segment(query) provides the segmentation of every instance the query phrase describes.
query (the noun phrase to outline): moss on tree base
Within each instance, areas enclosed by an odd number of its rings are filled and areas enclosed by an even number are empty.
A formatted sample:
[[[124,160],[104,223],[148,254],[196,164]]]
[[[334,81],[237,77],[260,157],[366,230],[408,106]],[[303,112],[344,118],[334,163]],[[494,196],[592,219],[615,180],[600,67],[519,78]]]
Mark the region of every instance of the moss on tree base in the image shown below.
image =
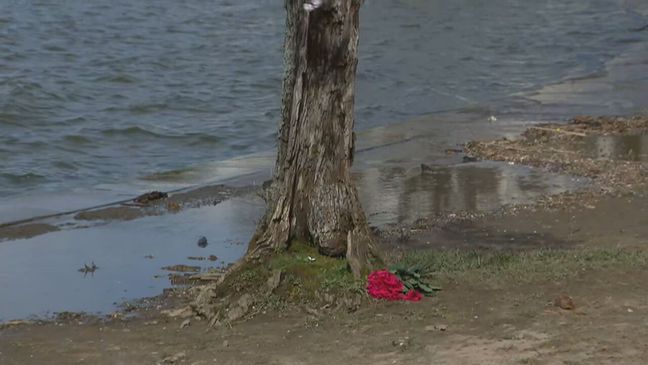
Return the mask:
[[[283,310],[294,307],[301,307],[308,311],[333,310],[353,311],[368,299],[365,289],[366,284],[365,280],[356,280],[348,267],[348,263],[345,259],[319,255],[317,248],[302,242],[293,241],[288,249],[255,261],[245,261],[231,270],[220,283],[196,288],[198,292],[192,308],[197,314],[209,319],[213,325],[231,322],[270,310]]]

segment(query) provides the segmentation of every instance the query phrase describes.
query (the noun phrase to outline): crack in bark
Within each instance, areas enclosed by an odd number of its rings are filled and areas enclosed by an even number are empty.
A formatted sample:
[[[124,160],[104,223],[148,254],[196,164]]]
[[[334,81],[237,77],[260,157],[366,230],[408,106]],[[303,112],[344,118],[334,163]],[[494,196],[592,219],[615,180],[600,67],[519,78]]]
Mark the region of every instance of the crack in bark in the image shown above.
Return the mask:
[[[307,12],[301,8],[304,0],[286,0],[287,24],[285,59],[284,94],[277,161],[266,214],[249,245],[248,257],[256,257],[267,251],[285,249],[291,239],[312,240],[323,254],[337,256],[346,255],[353,272],[358,276],[371,266],[371,258],[378,256],[351,177],[354,144],[353,115],[355,76],[357,64],[358,29],[360,0],[327,0],[326,7]]]

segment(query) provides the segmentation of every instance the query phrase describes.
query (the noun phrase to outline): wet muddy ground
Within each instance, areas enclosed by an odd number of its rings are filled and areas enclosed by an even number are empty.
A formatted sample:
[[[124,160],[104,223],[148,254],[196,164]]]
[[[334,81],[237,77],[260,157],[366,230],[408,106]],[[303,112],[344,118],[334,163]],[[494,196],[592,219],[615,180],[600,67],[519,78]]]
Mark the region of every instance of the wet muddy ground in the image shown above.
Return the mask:
[[[251,319],[231,326],[209,327],[205,321],[190,314],[171,317],[160,313],[169,303],[182,307],[181,299],[168,298],[153,303],[135,317],[118,316],[105,320],[94,317],[66,315],[54,321],[10,324],[0,330],[0,361],[4,364],[67,364],[72,363],[123,364],[327,364],[333,361],[358,364],[388,364],[401,363],[424,364],[544,364],[565,363],[639,364],[648,353],[646,344],[648,304],[644,286],[648,276],[644,237],[648,237],[645,219],[646,199],[631,200],[627,215],[609,215],[607,209],[627,208],[626,198],[602,197],[596,208],[567,209],[561,216],[541,209],[503,218],[486,217],[472,223],[472,230],[455,232],[455,243],[481,243],[490,247],[503,247],[511,239],[529,236],[547,240],[548,244],[597,246],[635,245],[643,250],[643,260],[619,258],[624,251],[611,250],[589,257],[584,261],[571,261],[569,253],[562,261],[545,265],[531,262],[517,270],[459,272],[438,282],[443,288],[442,294],[419,303],[372,303],[352,313],[296,308],[287,311],[260,313]],[[433,238],[434,231],[420,231],[402,243],[408,250]],[[564,311],[553,303],[563,292],[573,298],[575,308]],[[447,235],[435,239],[448,240]]]
[[[374,364],[483,363],[640,363],[648,353],[645,343],[648,305],[643,284],[648,280],[648,262],[645,258],[648,230],[648,184],[644,154],[646,119],[578,119],[567,125],[542,124],[526,131],[521,137],[469,143],[465,149],[471,162],[463,163],[463,154],[449,154],[445,163],[427,166],[394,163],[379,171],[369,162],[357,176],[360,191],[373,191],[363,198],[383,246],[397,255],[421,249],[426,251],[464,249],[531,252],[540,248],[557,249],[566,254],[556,263],[549,261],[546,267],[531,261],[512,272],[504,271],[494,275],[469,271],[442,280],[443,294],[418,304],[372,304],[353,313],[320,311],[302,307],[284,312],[260,313],[250,320],[230,327],[207,328],[203,320],[191,317],[170,318],[159,311],[170,305],[181,306],[184,296],[172,300],[162,297],[147,303],[137,317],[120,316],[105,321],[97,317],[65,317],[50,322],[5,324],[0,332],[0,361],[10,364],[49,363],[144,363],[229,364],[272,363],[283,364],[345,362]],[[66,230],[8,243],[14,248],[37,239],[47,240],[55,234],[91,234],[100,228],[112,231],[121,226],[130,237],[143,230],[143,235],[177,231],[180,223],[188,231],[176,240],[194,247],[183,263],[169,261],[150,269],[161,273],[163,266],[183,265],[193,271],[209,266],[206,250],[197,245],[206,224],[200,217],[206,207],[165,215],[99,225],[85,230]],[[563,292],[575,301],[575,308],[567,311],[553,305]],[[97,262],[98,270],[82,280],[92,280],[114,264]],[[227,204],[250,203],[243,197],[208,207],[217,210]],[[136,247],[117,236],[112,247]],[[247,218],[263,210],[260,204],[243,213]],[[247,228],[231,229],[245,236],[255,226],[252,221]],[[151,251],[138,253],[144,261],[158,256]],[[474,162],[472,158],[497,160],[501,162]],[[84,276],[73,263],[70,272]],[[376,203],[366,196],[385,196]],[[162,241],[157,249],[172,246]],[[230,215],[233,204],[223,209]],[[184,239],[190,232],[197,237]],[[84,237],[85,243],[97,237]],[[43,256],[58,257],[46,252]]]
[[[527,247],[572,245],[574,241],[553,234],[568,220],[561,219],[556,226],[544,225],[550,229],[534,229],[532,234],[517,234],[516,229],[480,227],[475,220],[486,215],[509,226],[527,208],[534,210],[538,204],[561,205],[561,199],[591,197],[594,189],[618,189],[621,181],[638,183],[641,176],[645,121],[601,123],[582,118],[577,124],[536,126],[524,133],[523,138],[469,143],[464,151],[448,137],[448,144],[425,149],[429,139],[406,137],[418,133],[418,123],[413,123],[397,136],[401,141],[395,144],[389,131],[365,139],[358,170],[355,175],[362,201],[371,224],[389,248],[393,240],[410,242],[410,247]],[[0,279],[12,295],[1,297],[0,319],[6,320],[64,311],[111,312],[122,301],[159,294],[166,287],[196,283],[189,272],[167,272],[162,267],[182,265],[208,270],[225,266],[239,259],[263,209],[259,188],[240,178],[227,185],[208,185],[200,188],[180,190],[165,197],[140,202],[130,199],[117,204],[39,219],[25,223],[0,227],[0,239],[11,240],[0,247],[3,264]],[[97,271],[81,273],[77,270],[94,261],[100,267]],[[205,248],[198,247],[197,240],[204,236],[211,243]],[[218,260],[192,260],[187,258],[211,256]],[[34,299],[40,296],[52,296],[53,300],[45,302]],[[419,150],[428,152],[412,159],[411,153]],[[502,161],[476,161],[475,157]],[[25,281],[30,283],[30,290],[23,290]],[[612,163],[614,174],[605,167]],[[435,158],[435,164],[421,163]],[[257,174],[255,180],[262,181],[262,174]],[[502,211],[511,213],[503,220]],[[428,232],[419,238],[418,231]],[[623,172],[633,168],[633,174]]]
[[[175,265],[200,266],[201,271],[230,264],[240,257],[263,209],[260,184],[268,178],[269,169],[264,167],[269,159],[256,154],[250,158],[221,162],[149,178],[152,186],[156,188],[182,185],[186,179],[221,177],[220,183],[169,191],[168,196],[144,201],[133,196],[121,198],[119,202],[88,209],[76,209],[79,202],[73,199],[68,206],[62,198],[57,201],[32,199],[18,205],[16,218],[31,210],[27,207],[49,206],[49,217],[32,219],[20,224],[0,224],[0,256],[6,265],[0,269],[0,279],[12,295],[0,297],[0,319],[7,320],[31,316],[44,316],[61,311],[112,312],[122,301],[160,294],[167,287],[196,283],[190,272],[168,272],[161,268]],[[426,217],[461,212],[484,213],[496,210],[504,204],[526,204],[543,195],[575,190],[588,185],[587,180],[499,162],[465,162],[459,143],[472,136],[500,133],[510,136],[524,125],[509,121],[491,125],[492,131],[474,129],[474,119],[486,119],[487,115],[476,113],[412,121],[395,128],[386,127],[365,132],[361,137],[355,176],[370,223],[379,230],[411,224]],[[77,270],[94,262],[99,268],[91,273],[82,273]],[[210,244],[202,250],[196,243],[203,235]],[[188,257],[208,257],[214,255],[218,260],[189,260]],[[53,295],[52,301],[39,301],[34,298]],[[23,283],[30,283],[31,290],[23,290]],[[453,133],[447,133],[451,124]]]
[[[106,313],[116,309],[116,304],[127,300],[156,295],[169,286],[195,283],[187,269],[165,273],[163,268],[184,266],[202,271],[226,266],[241,257],[263,211],[263,202],[258,195],[259,187],[236,188],[221,186],[210,186],[186,192],[177,193],[141,206],[131,202],[55,217],[42,221],[0,228],[0,237],[13,240],[0,245],[0,284],[10,295],[0,297],[0,320],[46,315],[62,311],[84,311],[92,313]],[[371,225],[378,230],[409,225],[424,218],[456,212],[485,213],[495,211],[505,204],[528,204],[540,196],[574,190],[586,186],[588,180],[550,173],[542,173],[526,167],[512,166],[505,163],[477,162],[459,163],[443,166],[383,169],[379,172],[371,168],[356,174],[363,201]],[[94,261],[100,268],[90,273],[79,273],[77,269]],[[201,248],[198,241],[203,235],[209,243]],[[47,295],[50,299],[44,303],[36,298]],[[217,257],[217,261],[208,260],[209,255]],[[376,201],[375,196],[384,197]]]
[[[633,290],[640,291],[646,278],[633,271],[615,271],[605,275],[575,275],[570,279],[553,283],[535,283],[533,288],[513,284],[505,289],[491,287],[449,288],[443,296],[418,305],[376,305],[357,313],[318,317],[301,311],[282,315],[263,315],[233,328],[208,329],[204,322],[193,319],[190,325],[181,328],[183,321],[156,317],[87,325],[82,321],[62,321],[41,326],[20,327],[3,331],[0,358],[8,364],[64,364],[75,363],[116,364],[158,363],[164,364],[327,364],[331,362],[363,364],[525,364],[579,363],[640,364],[646,352],[645,312],[648,308],[645,296],[627,294]],[[550,305],[552,298],[565,289],[576,299],[577,311],[565,311]]]

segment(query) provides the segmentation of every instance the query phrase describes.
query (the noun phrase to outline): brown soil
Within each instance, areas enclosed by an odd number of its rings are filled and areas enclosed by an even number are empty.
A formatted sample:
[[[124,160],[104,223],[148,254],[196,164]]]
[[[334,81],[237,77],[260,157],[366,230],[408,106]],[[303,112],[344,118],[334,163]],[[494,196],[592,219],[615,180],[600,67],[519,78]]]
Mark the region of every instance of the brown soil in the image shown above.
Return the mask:
[[[40,324],[10,326],[0,332],[0,364],[144,364],[167,363],[194,364],[325,364],[332,363],[377,364],[411,363],[416,364],[535,364],[576,363],[640,364],[648,353],[647,335],[648,299],[644,292],[648,271],[615,269],[595,272],[576,272],[561,281],[543,280],[520,284],[510,281],[498,284],[461,282],[445,284],[443,294],[416,304],[390,303],[373,303],[354,313],[331,313],[306,310],[261,314],[250,320],[230,327],[209,328],[206,323],[195,318],[170,319],[155,312],[133,319],[116,319],[106,322],[82,318],[74,318]],[[554,306],[554,299],[562,293],[569,293],[577,305],[572,311]]]
[[[21,225],[0,227],[0,241],[4,239],[11,240],[22,238],[28,238],[51,232],[59,231],[59,228],[55,226],[49,224],[41,223],[30,223]]]
[[[353,311],[298,305],[282,310],[261,310],[249,320],[213,327],[188,311],[161,311],[168,308],[182,308],[188,299],[159,298],[135,317],[117,315],[108,320],[73,315],[51,322],[6,324],[0,328],[0,364],[171,364],[327,364],[331,363],[376,364],[644,364],[648,351],[648,299],[645,287],[648,277],[648,265],[644,259],[630,263],[615,256],[601,258],[598,265],[569,261],[572,250],[611,247],[645,253],[648,233],[647,163],[639,160],[592,158],[585,153],[580,141],[593,135],[645,134],[648,126],[647,118],[621,119],[579,118],[567,125],[548,125],[530,129],[518,141],[505,140],[469,143],[466,150],[474,156],[544,167],[592,178],[592,184],[588,190],[543,198],[537,204],[507,207],[493,214],[474,216],[458,214],[422,222],[415,227],[399,227],[396,253],[401,252],[478,248],[497,252],[514,248],[519,252],[545,247],[565,249],[564,261],[534,269],[533,275],[511,272],[504,275],[484,275],[479,272],[439,277],[442,293],[418,303],[368,303]],[[382,234],[393,245],[394,235]]]

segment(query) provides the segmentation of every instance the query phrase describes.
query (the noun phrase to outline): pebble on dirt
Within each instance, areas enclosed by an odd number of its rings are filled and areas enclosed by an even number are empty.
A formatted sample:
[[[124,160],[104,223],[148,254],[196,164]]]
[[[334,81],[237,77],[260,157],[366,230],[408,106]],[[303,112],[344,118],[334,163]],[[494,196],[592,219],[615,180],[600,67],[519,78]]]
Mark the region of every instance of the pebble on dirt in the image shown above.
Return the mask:
[[[554,300],[554,305],[564,310],[573,310],[575,309],[575,305],[574,301],[571,297],[566,294],[563,293]]]

